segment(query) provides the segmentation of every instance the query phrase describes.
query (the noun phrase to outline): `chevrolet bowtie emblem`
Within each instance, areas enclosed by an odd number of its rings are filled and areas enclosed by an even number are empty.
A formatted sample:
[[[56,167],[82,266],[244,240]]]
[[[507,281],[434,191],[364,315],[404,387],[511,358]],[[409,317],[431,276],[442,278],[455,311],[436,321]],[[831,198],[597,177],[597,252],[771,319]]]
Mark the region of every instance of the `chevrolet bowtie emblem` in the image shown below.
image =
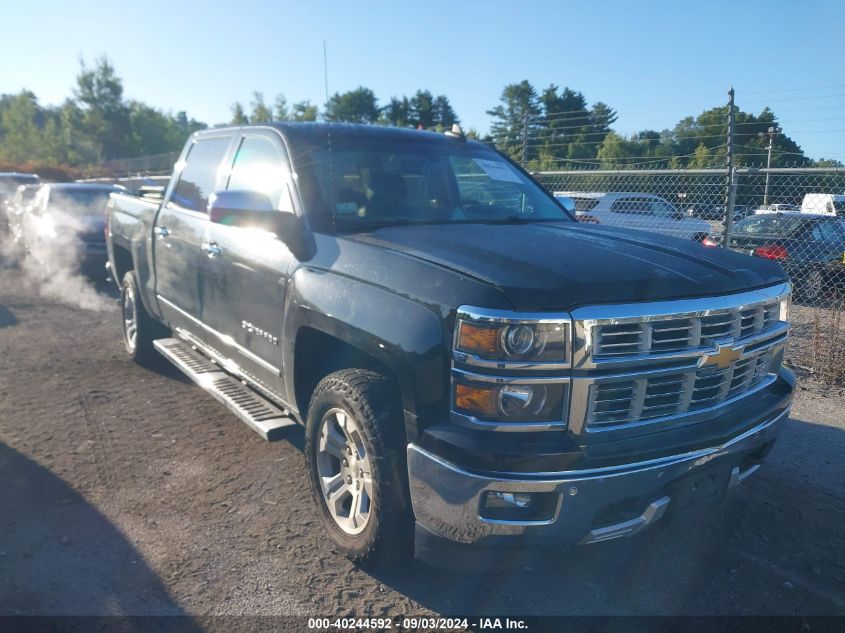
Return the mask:
[[[698,368],[713,367],[720,369],[727,369],[734,362],[740,359],[744,350],[744,345],[734,346],[733,340],[726,342],[714,342],[715,349],[711,352],[705,353],[700,359],[698,363]]]

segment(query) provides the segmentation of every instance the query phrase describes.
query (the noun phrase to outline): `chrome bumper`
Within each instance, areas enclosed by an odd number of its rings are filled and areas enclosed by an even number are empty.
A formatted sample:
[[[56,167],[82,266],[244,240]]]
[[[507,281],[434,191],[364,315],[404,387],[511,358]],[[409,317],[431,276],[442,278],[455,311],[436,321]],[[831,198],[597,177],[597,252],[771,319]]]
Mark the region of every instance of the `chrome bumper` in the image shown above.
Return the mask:
[[[789,413],[788,408],[720,446],[637,463],[587,470],[537,474],[532,477],[500,474],[494,476],[472,473],[442,459],[411,443],[407,448],[411,498],[417,523],[437,536],[463,543],[476,543],[487,537],[512,536],[537,537],[565,544],[583,544],[631,535],[648,527],[660,519],[672,503],[671,484],[705,466],[718,463],[731,470],[727,488],[735,486],[756,470],[758,465],[743,466],[742,458],[775,438]],[[516,493],[554,493],[558,498],[552,517],[541,520],[511,520],[491,519],[480,516],[482,499],[488,491]],[[640,516],[610,525],[594,525],[596,514],[607,505],[639,498],[650,499]]]

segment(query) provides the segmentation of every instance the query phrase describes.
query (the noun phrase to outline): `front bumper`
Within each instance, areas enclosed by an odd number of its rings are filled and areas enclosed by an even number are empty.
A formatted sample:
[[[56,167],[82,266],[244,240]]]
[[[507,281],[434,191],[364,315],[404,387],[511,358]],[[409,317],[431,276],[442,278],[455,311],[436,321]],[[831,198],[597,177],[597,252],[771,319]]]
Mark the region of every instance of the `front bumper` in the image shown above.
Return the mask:
[[[473,473],[447,461],[412,443],[407,449],[411,499],[418,527],[434,536],[461,543],[483,545],[488,542],[500,546],[502,540],[518,545],[544,544],[550,542],[560,545],[583,544],[634,534],[660,519],[667,510],[681,505],[680,484],[697,473],[718,472],[725,475],[719,478],[722,493],[755,471],[789,415],[788,407],[771,415],[743,433],[717,446],[631,464],[537,475],[496,475]],[[482,516],[482,505],[487,493],[544,493],[545,499],[554,499],[550,515],[534,519],[495,519]],[[612,521],[608,508],[625,507],[629,513]]]

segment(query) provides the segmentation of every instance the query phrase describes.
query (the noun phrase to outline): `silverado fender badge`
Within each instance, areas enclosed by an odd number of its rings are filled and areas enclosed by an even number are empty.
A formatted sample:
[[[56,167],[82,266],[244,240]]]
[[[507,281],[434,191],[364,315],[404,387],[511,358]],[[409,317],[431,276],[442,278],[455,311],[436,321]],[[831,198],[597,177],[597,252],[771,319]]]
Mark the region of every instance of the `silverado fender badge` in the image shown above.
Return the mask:
[[[278,345],[278,337],[273,335],[270,333],[255,326],[250,322],[243,320],[240,327],[248,332],[266,340],[274,345]]]
[[[744,345],[735,346],[733,340],[714,342],[714,350],[706,353],[702,355],[698,362],[698,367],[702,369],[711,367],[715,369],[727,369],[734,362],[740,359],[744,350]]]

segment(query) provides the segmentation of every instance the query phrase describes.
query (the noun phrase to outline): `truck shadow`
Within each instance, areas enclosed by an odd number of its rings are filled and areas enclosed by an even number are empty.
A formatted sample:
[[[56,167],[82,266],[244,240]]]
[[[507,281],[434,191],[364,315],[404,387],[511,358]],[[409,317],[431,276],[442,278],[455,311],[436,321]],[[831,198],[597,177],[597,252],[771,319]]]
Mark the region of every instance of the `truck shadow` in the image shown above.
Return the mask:
[[[640,614],[844,614],[845,602],[841,589],[845,580],[845,535],[833,526],[845,525],[845,487],[839,488],[841,456],[845,443],[845,431],[800,420],[792,420],[759,473],[731,492],[723,506],[682,524],[659,524],[651,530],[632,538],[557,551],[551,550],[536,553],[505,551],[491,557],[491,566],[470,573],[439,569],[416,563],[413,574],[395,564],[371,571],[378,579],[430,610],[441,614],[536,615],[556,614],[599,615]],[[828,461],[822,470],[810,468],[803,462]]]
[[[0,503],[0,615],[141,615],[176,616],[184,614],[143,558],[114,525],[65,482],[45,468],[0,442],[0,480],[2,487]],[[180,630],[201,630],[187,618],[172,618],[180,623]],[[144,623],[126,620],[125,630],[144,629]]]

